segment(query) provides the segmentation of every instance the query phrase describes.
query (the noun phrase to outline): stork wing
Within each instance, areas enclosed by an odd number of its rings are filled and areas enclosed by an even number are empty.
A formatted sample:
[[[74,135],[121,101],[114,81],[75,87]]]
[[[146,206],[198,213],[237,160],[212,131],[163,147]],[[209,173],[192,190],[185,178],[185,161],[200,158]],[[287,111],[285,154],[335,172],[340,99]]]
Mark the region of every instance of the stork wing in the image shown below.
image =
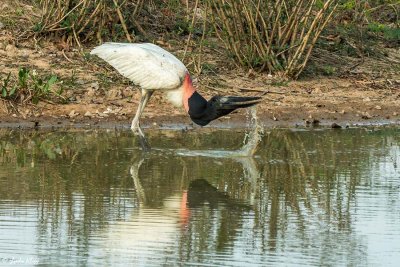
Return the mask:
[[[131,80],[131,81],[145,89],[153,90],[158,89],[174,89],[180,86],[187,72],[187,70],[183,63],[180,61],[173,55],[167,51],[156,45],[148,43],[138,44],[114,43],[105,43],[92,50],[91,53],[100,57],[111,65],[121,74]]]

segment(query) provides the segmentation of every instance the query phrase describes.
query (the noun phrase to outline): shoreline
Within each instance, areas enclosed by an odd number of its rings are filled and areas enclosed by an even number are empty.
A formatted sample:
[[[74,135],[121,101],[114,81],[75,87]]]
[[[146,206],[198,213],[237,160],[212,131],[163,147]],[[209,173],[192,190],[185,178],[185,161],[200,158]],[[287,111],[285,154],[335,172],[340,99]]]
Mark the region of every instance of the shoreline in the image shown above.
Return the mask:
[[[105,119],[81,118],[71,119],[65,118],[43,117],[33,117],[24,119],[10,117],[12,118],[0,118],[0,129],[22,129],[26,130],[33,129],[123,129],[130,130],[130,119],[119,119],[115,117],[110,117]],[[259,115],[260,123],[264,129],[285,128],[327,129],[332,128],[380,127],[396,127],[400,126],[400,118],[396,118],[388,119],[384,118],[364,119],[357,118],[345,119],[308,119],[292,118],[288,120],[276,120]],[[167,118],[163,116],[148,118],[141,119],[142,128],[146,130],[189,130],[212,129],[244,129],[248,127],[250,120],[241,114],[230,118],[217,120],[204,127],[198,126],[192,123],[189,118],[182,116],[174,116]]]

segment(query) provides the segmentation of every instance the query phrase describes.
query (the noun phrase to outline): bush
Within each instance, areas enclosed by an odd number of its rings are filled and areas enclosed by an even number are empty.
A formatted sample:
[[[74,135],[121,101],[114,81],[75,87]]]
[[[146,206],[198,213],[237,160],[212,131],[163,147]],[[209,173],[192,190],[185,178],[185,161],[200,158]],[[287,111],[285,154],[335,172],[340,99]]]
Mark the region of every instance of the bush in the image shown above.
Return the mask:
[[[257,0],[207,0],[211,7],[212,23],[216,33],[234,59],[242,65],[262,71],[277,72],[283,72],[285,76],[297,78],[304,68],[318,38],[330,19],[337,5],[337,0],[322,1],[318,0],[307,1],[303,0],[267,0],[263,1]]]
[[[135,17],[143,6],[145,0],[39,0],[38,5],[41,10],[41,19],[34,26],[33,30],[38,33],[45,34],[52,34],[67,37],[66,43],[76,43],[80,46],[80,42],[96,39],[101,43],[104,37],[116,39],[125,38],[131,42],[135,34],[134,27],[141,28],[139,24],[135,21]]]

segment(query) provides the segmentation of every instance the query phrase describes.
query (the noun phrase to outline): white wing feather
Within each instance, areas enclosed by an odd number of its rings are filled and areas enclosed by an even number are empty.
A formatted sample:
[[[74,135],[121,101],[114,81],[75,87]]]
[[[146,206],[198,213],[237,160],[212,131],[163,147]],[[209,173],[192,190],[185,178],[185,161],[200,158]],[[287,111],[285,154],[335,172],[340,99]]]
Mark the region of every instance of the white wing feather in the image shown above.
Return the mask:
[[[187,70],[183,63],[180,61],[173,55],[167,51],[156,45],[148,43],[138,44],[114,43],[105,43],[92,50],[91,53],[100,57],[111,65],[121,74],[129,79],[134,83],[145,89],[152,90],[163,89],[168,90],[178,88],[182,83],[187,72]]]

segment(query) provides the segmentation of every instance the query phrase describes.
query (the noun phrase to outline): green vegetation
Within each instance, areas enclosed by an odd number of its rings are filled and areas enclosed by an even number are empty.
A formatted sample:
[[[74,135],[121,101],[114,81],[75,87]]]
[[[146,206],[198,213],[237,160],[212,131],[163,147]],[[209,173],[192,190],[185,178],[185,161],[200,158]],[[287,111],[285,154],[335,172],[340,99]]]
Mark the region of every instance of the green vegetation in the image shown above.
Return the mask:
[[[135,19],[144,4],[145,0],[128,1],[112,0],[72,0],[68,1],[62,0],[40,0],[34,2],[34,6],[42,10],[40,20],[35,22],[32,29],[35,33],[49,35],[64,39],[65,42],[70,44],[74,43],[78,44],[96,39],[101,42],[107,39],[118,40],[125,37],[128,41],[132,41],[136,31],[143,30]]]
[[[35,71],[31,71],[25,67],[19,68],[18,77],[13,77],[10,72],[5,78],[0,76],[1,90],[0,89],[1,98],[15,102],[25,103],[30,102],[36,104],[42,99],[47,99],[55,95],[60,97],[61,91],[55,92],[52,89],[53,85],[58,82],[58,76],[52,75],[45,77],[38,75]]]
[[[150,42],[169,45],[184,53],[177,53],[190,69],[198,74],[214,72],[215,68],[205,60],[208,52],[219,55],[219,61],[229,61],[233,62],[224,66],[244,68],[244,72],[250,69],[261,72],[273,73],[286,78],[298,78],[307,68],[307,74],[340,75],[343,61],[337,57],[363,58],[368,56],[381,57],[386,53],[382,48],[398,48],[400,44],[400,0],[394,0],[298,0],[201,0],[191,1],[169,0],[25,0],[23,7],[30,6],[30,10],[18,7],[9,14],[0,14],[0,18],[10,29],[29,22],[31,27],[15,30],[23,37],[47,38],[54,41],[67,49],[76,46],[84,54],[86,48],[105,41],[134,42]],[[10,77],[3,77],[3,98],[11,98],[17,91],[9,88]],[[323,55],[329,58],[332,54],[336,56],[336,61],[319,60],[316,67],[309,64],[315,55]],[[35,12],[36,16],[29,16],[29,12]]]
[[[384,54],[382,48],[398,48],[400,45],[400,0],[365,0],[361,1],[347,0],[341,0],[334,19],[326,30],[325,36],[329,37],[319,41],[319,46],[329,51],[348,56],[362,58],[365,56],[381,56]]]
[[[238,65],[260,71],[266,71],[270,73],[281,73],[287,77],[297,78],[306,67],[315,47],[320,47],[329,51],[338,51],[342,54],[359,57],[372,51],[371,47],[380,41],[391,47],[400,45],[400,31],[399,26],[400,0],[330,0],[326,1],[316,0],[309,1],[281,0],[200,0],[188,2],[175,0],[152,0],[148,1],[140,0],[69,0],[39,0],[34,4],[43,11],[40,19],[34,23],[32,30],[37,34],[57,37],[70,44],[80,44],[96,40],[100,43],[106,41],[155,41],[164,36],[169,39],[181,39],[187,36],[185,52],[183,58],[187,57],[189,44],[197,48],[197,53],[202,53],[204,47],[218,47]],[[201,56],[192,56],[193,66],[196,72],[202,72]],[[332,35],[339,35],[340,42],[328,45],[324,41]],[[326,74],[333,74],[329,65]],[[320,39],[321,34],[324,38]]]

